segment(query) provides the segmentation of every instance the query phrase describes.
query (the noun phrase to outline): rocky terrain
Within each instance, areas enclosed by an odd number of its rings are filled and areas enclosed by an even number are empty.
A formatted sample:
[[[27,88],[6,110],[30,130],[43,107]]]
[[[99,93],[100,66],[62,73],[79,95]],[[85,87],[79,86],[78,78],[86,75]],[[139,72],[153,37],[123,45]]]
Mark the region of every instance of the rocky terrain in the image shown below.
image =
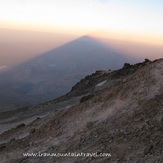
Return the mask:
[[[163,59],[152,61],[146,59],[144,62],[133,65],[125,63],[122,69],[114,71],[96,71],[93,75],[87,76],[76,84],[68,94],[56,99],[36,106],[21,108],[11,111],[0,113],[0,157],[2,163],[77,163],[85,163],[89,162],[94,163],[151,163],[163,163],[163,73]],[[102,153],[110,153],[109,157],[33,157],[26,157],[22,155],[25,153],[68,153],[70,152],[78,152],[89,153],[93,152]]]

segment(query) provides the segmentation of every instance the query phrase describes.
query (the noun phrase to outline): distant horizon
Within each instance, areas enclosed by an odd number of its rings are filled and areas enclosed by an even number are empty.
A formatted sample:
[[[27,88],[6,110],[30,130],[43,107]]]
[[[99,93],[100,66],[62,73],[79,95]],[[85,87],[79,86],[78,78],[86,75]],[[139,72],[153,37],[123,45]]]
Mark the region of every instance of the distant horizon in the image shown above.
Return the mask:
[[[130,40],[126,40],[115,38],[109,38],[91,35],[88,34],[80,36],[68,34],[59,34],[51,32],[31,31],[23,29],[22,30],[14,29],[3,29],[7,34],[10,33],[11,35],[7,37],[4,36],[7,35],[3,32],[4,35],[1,35],[0,43],[6,44],[6,49],[3,45],[4,50],[7,55],[3,55],[3,49],[2,49],[0,57],[0,70],[4,70],[9,67],[15,66],[16,64],[20,64],[45,53],[59,47],[61,47],[66,44],[79,39],[86,36],[90,37],[97,40],[98,41],[106,46],[112,47],[114,50],[120,53],[123,52],[124,54],[134,56],[141,59],[143,62],[143,59],[148,58],[152,60],[156,59],[161,58],[163,57],[163,47],[159,45],[145,42],[141,42],[134,40],[128,41]],[[17,36],[17,39],[15,40],[14,36]],[[9,49],[13,48],[15,50],[14,51]],[[42,38],[46,39],[44,40],[40,39]],[[23,54],[21,54],[22,52],[23,50]],[[2,27],[0,31],[1,32]]]
[[[36,1],[28,0],[8,0],[6,1],[0,2],[0,28],[9,29],[46,32],[72,35],[81,36],[86,34],[90,34],[95,36],[116,39],[132,41],[144,42],[156,44],[163,45],[163,22],[161,21],[163,16],[162,5],[163,7],[163,1],[159,0],[147,0],[135,0],[131,1],[127,0],[77,0],[69,0],[68,2],[65,0],[34,0]]]

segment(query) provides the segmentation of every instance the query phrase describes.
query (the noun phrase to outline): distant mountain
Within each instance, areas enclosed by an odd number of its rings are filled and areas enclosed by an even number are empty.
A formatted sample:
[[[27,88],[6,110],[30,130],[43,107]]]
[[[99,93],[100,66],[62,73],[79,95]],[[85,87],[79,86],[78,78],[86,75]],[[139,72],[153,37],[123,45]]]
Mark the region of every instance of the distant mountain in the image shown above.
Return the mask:
[[[0,79],[0,87],[1,91],[0,93],[0,97],[1,111],[4,108],[8,109],[8,106],[17,107],[34,104],[42,102],[53,99],[64,94],[69,91],[74,84],[79,80],[88,74],[92,73],[96,70],[105,69],[117,69],[123,66],[124,62],[134,63],[138,61],[133,58],[129,58],[125,56],[125,54],[116,52],[115,50],[101,43],[97,40],[88,36],[84,36],[62,46],[52,50],[40,56],[12,68],[12,69],[2,75]]]

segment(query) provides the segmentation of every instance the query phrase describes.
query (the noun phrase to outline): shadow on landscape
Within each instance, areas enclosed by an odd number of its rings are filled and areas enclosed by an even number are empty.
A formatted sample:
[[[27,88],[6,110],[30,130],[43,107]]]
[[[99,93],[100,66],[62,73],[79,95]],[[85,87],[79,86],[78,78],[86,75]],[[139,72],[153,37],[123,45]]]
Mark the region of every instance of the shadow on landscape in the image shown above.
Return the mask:
[[[40,103],[51,100],[64,94],[71,90],[72,86],[78,81],[87,75],[89,75],[97,70],[107,70],[109,69],[114,70],[122,67],[124,63],[128,62],[131,63],[135,63],[139,61],[135,58],[126,56],[125,54],[117,52],[113,49],[101,43],[97,40],[88,36],[84,36],[77,39],[57,48],[51,50],[37,57],[16,66],[11,68],[11,69],[1,75],[0,80],[0,88],[1,90],[0,95],[0,99],[1,111],[13,109],[19,107],[27,106]]]

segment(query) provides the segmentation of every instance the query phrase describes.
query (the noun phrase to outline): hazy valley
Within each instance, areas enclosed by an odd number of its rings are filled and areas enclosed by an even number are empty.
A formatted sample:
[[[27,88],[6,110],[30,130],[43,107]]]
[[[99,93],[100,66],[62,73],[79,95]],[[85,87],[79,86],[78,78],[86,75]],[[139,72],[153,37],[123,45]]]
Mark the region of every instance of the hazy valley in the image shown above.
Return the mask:
[[[8,110],[20,107],[29,106],[35,104],[41,103],[46,101],[51,100],[64,94],[68,92],[75,83],[85,76],[90,74],[98,70],[114,70],[122,67],[125,62],[132,63],[130,64],[140,61],[140,59],[134,56],[129,56],[125,53],[119,52],[105,44],[100,42],[99,40],[88,36],[84,36],[51,50],[43,54],[24,62],[15,66],[14,66],[0,75],[0,101],[1,107],[0,111]]]

